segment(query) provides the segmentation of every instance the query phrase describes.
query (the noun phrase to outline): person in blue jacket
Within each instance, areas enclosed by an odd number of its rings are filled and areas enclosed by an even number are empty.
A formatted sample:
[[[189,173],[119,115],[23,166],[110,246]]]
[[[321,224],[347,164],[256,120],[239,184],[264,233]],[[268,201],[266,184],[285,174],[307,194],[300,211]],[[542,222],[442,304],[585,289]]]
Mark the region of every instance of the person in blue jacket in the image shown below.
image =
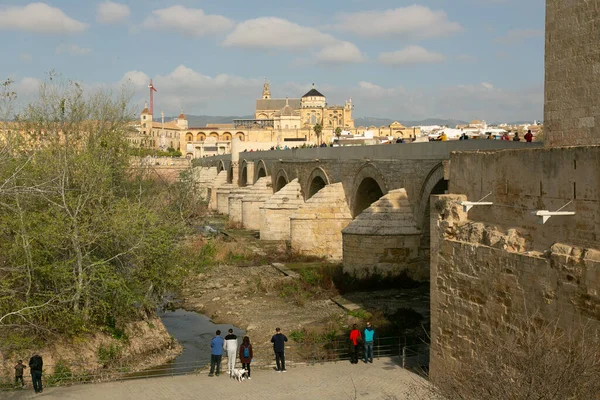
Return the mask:
[[[363,333],[365,351],[364,358],[364,362],[366,363],[368,362],[373,363],[373,345],[375,334],[374,330],[372,327],[370,322],[367,322],[367,325]]]
[[[211,364],[210,371],[208,376],[212,377],[215,371],[215,365],[216,367],[216,376],[219,376],[221,367],[221,362],[223,351],[224,343],[224,339],[220,336],[221,332],[220,330],[216,330],[216,335],[211,341]]]

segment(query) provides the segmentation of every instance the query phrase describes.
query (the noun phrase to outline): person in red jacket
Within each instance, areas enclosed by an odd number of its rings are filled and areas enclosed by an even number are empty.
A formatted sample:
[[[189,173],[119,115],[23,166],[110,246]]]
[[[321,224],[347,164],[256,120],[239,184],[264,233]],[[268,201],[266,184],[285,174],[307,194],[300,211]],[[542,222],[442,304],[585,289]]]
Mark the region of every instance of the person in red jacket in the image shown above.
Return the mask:
[[[526,134],[525,133],[524,137],[527,143],[528,142],[532,142],[533,136],[531,132],[531,130],[528,130]]]
[[[351,363],[354,364],[358,364],[358,362],[359,342],[362,341],[362,337],[360,332],[358,329],[356,324],[354,324],[352,329],[350,333],[350,340],[354,348],[351,354]]]
[[[253,350],[248,336],[244,336],[242,343],[239,349],[239,354],[240,360],[242,364],[242,368],[247,369],[248,379],[251,379],[251,374],[250,365],[253,358]]]

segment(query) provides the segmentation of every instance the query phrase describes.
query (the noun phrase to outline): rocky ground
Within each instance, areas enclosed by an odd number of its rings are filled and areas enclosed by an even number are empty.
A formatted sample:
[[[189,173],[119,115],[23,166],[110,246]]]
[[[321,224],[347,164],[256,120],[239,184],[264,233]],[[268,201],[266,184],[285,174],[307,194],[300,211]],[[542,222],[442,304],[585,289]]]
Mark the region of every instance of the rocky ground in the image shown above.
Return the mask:
[[[306,327],[325,328],[330,325],[338,326],[338,322],[346,320],[347,313],[329,298],[307,298],[303,304],[299,305],[289,297],[282,297],[281,288],[288,282],[296,278],[286,276],[271,265],[251,266],[239,266],[221,265],[190,279],[182,291],[183,308],[209,316],[215,323],[229,323],[244,329],[250,337],[256,353],[267,350],[270,356],[270,339],[277,326],[289,336],[292,331],[298,331]]]
[[[291,332],[305,330],[344,337],[353,323],[364,324],[365,315],[374,314],[375,323],[387,324],[386,315],[418,326],[418,330],[423,331],[421,324],[427,325],[429,318],[429,294],[428,285],[407,289],[395,289],[351,292],[342,296],[344,301],[353,303],[361,309],[357,312],[348,312],[331,299],[340,300],[336,286],[323,288],[305,286],[302,293],[290,293],[289,289],[294,287],[294,280],[302,279],[294,272],[290,277],[272,265],[275,254],[285,254],[285,243],[262,243],[249,232],[228,230],[229,238],[236,245],[259,255],[270,254],[270,262],[254,266],[252,262],[233,265],[225,263],[210,267],[204,272],[190,278],[180,292],[181,308],[209,316],[215,323],[229,323],[245,330],[250,337],[255,349],[270,355],[271,351],[270,339],[277,326],[290,337]],[[296,272],[304,268],[318,268],[323,262],[300,262],[288,259],[282,266]],[[408,332],[395,332],[388,327],[386,335],[404,335]],[[292,354],[294,349],[293,343],[290,339]],[[409,311],[408,315],[397,310]]]

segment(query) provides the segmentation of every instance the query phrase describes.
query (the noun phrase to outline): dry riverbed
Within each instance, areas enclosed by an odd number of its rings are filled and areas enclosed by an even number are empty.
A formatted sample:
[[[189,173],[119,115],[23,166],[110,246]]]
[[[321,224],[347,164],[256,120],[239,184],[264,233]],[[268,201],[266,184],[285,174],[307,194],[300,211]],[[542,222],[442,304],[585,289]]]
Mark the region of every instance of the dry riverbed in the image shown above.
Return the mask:
[[[289,338],[293,332],[308,331],[316,335],[345,336],[352,323],[364,324],[366,318],[371,318],[376,326],[387,325],[386,335],[394,334],[392,317],[418,325],[418,330],[423,331],[420,324],[427,325],[429,317],[429,297],[426,285],[408,289],[393,289],[370,291],[354,291],[341,297],[358,306],[359,310],[348,312],[331,299],[339,299],[338,289],[326,271],[336,267],[319,262],[310,262],[290,259],[284,243],[262,243],[246,231],[229,230],[229,247],[241,249],[255,255],[250,262],[225,263],[207,268],[204,272],[190,277],[181,290],[180,297],[182,308],[204,314],[217,323],[233,324],[246,331],[250,337],[257,354],[264,355],[262,361],[270,361],[271,353],[270,339],[276,327],[280,327]],[[296,272],[288,277],[272,264],[277,261],[284,261],[284,267]],[[293,340],[289,355],[294,358]],[[256,262],[264,255],[263,262]],[[400,336],[407,332],[396,332]]]

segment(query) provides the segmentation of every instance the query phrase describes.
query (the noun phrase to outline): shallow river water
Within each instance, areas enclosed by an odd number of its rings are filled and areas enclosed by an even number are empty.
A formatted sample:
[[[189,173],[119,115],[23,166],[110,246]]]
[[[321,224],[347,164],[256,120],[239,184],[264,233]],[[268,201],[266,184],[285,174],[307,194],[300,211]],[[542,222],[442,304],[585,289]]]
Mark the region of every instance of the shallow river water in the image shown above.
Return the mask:
[[[206,316],[193,312],[186,311],[182,309],[164,312],[160,317],[167,330],[183,347],[182,353],[174,360],[162,366],[153,369],[151,374],[178,374],[190,372],[203,367],[209,364],[211,351],[210,342],[215,335],[216,330],[220,330],[223,338],[227,333],[228,329],[232,328],[238,337],[239,344],[244,335],[244,331],[234,326],[226,324],[215,324]]]

